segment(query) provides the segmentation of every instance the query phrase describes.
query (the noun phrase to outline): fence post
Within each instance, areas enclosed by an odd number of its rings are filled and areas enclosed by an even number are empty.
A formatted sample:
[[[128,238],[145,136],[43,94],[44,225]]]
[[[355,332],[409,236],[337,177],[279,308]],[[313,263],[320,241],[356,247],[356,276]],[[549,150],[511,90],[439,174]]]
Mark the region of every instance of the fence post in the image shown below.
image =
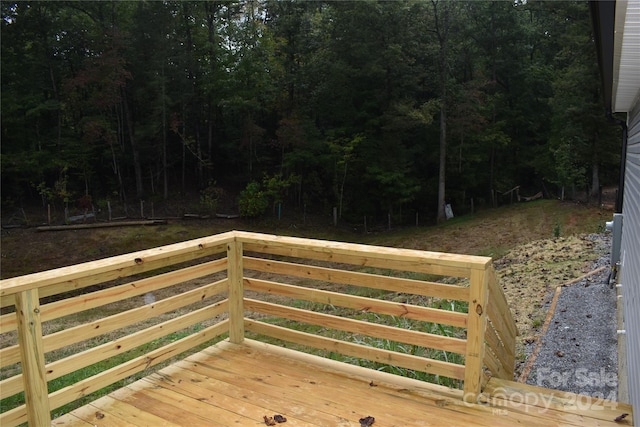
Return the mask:
[[[15,299],[18,339],[20,350],[28,424],[32,426],[43,426],[51,424],[50,410],[46,376],[45,372],[44,351],[42,337],[42,330],[38,288],[17,293]]]
[[[484,333],[487,321],[488,283],[488,273],[487,269],[488,265],[484,265],[482,269],[472,267],[470,277],[470,292],[468,312],[467,333],[467,345],[465,359],[464,398],[465,402],[475,403],[481,391],[483,371],[483,364],[485,349]]]
[[[244,338],[244,316],[243,299],[244,295],[243,276],[243,253],[242,244],[237,239],[227,245],[227,269],[229,289],[229,340],[233,343],[241,343]]]

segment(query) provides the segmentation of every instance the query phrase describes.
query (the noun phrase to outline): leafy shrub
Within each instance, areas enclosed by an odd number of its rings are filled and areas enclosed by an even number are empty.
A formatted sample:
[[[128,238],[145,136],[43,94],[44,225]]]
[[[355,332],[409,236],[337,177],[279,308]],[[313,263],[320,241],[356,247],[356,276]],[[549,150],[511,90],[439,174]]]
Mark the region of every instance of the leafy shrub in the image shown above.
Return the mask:
[[[244,217],[252,218],[260,216],[266,212],[269,203],[267,195],[262,191],[259,183],[253,181],[248,183],[246,188],[240,193],[238,203],[240,215]]]
[[[215,181],[210,181],[208,186],[200,191],[200,204],[204,210],[214,213],[217,212],[218,202],[224,195],[224,191],[221,187],[217,187]]]

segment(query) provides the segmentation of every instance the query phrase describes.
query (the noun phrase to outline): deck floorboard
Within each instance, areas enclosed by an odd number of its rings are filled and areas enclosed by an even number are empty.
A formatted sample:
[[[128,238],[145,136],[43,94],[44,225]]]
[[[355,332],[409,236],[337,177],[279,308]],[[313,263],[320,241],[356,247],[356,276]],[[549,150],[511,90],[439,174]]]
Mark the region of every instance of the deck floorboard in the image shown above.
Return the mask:
[[[263,416],[272,417],[277,414],[287,417],[287,422],[279,425],[286,427],[307,426],[360,427],[359,419],[368,416],[375,417],[374,427],[388,427],[470,425],[491,427],[510,426],[609,426],[632,425],[631,414],[621,423],[614,422],[614,418],[624,413],[632,414],[629,405],[598,401],[587,401],[586,397],[494,379],[490,380],[483,396],[484,404],[468,404],[463,402],[459,391],[319,358],[253,341],[247,339],[246,344],[238,345],[223,342],[185,359],[54,420],[52,425],[59,426],[254,426],[265,425]]]

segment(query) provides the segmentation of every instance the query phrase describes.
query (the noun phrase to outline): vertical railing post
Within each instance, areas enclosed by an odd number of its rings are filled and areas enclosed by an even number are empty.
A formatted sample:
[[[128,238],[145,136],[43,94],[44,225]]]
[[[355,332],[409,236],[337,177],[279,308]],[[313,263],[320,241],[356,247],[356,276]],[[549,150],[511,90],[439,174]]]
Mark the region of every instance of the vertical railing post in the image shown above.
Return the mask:
[[[227,270],[229,286],[229,340],[233,343],[241,343],[244,338],[244,307],[243,300],[244,296],[243,275],[243,251],[241,242],[235,240],[227,245],[227,259],[228,265]]]
[[[470,292],[468,312],[467,333],[467,345],[465,359],[464,398],[465,402],[475,403],[481,391],[485,345],[484,333],[487,321],[488,283],[488,273],[486,269],[482,269],[472,268],[470,276]]]
[[[51,424],[50,409],[49,404],[47,383],[45,371],[45,364],[39,298],[39,294],[37,288],[16,294],[15,302],[17,319],[17,329],[21,360],[28,424],[32,426],[43,426]]]

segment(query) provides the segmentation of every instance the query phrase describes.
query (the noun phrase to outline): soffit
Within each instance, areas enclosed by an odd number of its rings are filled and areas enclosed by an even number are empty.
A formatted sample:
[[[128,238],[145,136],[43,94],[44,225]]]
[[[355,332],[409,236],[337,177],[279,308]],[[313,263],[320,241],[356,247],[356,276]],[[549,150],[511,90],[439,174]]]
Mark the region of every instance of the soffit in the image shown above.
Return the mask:
[[[613,112],[629,112],[634,104],[640,101],[640,0],[617,0],[616,5],[615,28],[613,83]]]

